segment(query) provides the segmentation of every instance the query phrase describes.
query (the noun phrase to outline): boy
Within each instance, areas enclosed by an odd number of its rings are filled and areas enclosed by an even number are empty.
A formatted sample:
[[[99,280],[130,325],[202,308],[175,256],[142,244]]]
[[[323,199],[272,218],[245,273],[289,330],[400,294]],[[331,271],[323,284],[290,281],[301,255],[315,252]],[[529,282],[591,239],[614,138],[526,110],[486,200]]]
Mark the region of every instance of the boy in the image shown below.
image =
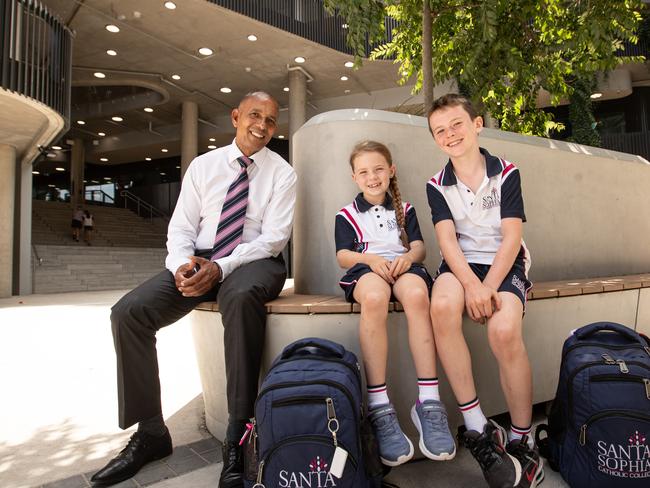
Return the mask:
[[[478,137],[484,122],[466,98],[456,94],[448,94],[436,100],[429,111],[428,120],[430,130],[436,143],[449,157],[449,163],[427,184],[427,194],[436,234],[443,258],[432,292],[431,313],[435,339],[439,356],[457,400],[467,429],[459,438],[477,460],[490,487],[536,487],[543,479],[542,463],[531,438],[532,396],[532,379],[529,361],[522,337],[522,321],[527,291],[531,285],[527,278],[530,257],[522,238],[522,223],[525,219],[519,172],[513,164],[493,156],[479,146]],[[473,321],[487,326],[489,344],[498,362],[501,384],[511,416],[512,426],[507,436],[503,428],[487,420],[481,410],[473,379],[470,353],[462,332],[462,316],[464,309]]]

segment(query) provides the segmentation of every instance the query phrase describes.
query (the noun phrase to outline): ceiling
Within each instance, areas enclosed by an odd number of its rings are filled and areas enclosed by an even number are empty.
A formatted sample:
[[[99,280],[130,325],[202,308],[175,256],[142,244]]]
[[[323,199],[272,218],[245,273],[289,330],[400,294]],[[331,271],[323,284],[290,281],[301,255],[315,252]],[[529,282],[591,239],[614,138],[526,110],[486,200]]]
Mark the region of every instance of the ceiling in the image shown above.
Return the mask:
[[[195,101],[199,107],[199,152],[205,152],[210,144],[220,145],[231,140],[233,132],[229,117],[231,109],[245,93],[257,89],[266,90],[278,99],[282,107],[278,135],[287,136],[289,93],[283,90],[288,84],[288,67],[297,65],[293,59],[300,55],[307,60],[300,66],[314,79],[308,85],[308,116],[317,113],[319,100],[397,87],[398,69],[391,61],[366,61],[358,71],[343,66],[350,56],[202,0],[176,0],[177,9],[166,9],[163,0],[41,0],[44,4],[75,32],[73,47],[73,82],[71,131],[60,140],[63,149],[51,163],[65,161],[66,140],[78,138],[84,139],[87,161],[100,164],[115,164],[180,155],[182,101]],[[214,51],[209,57],[198,54],[200,47],[208,47]],[[120,32],[112,33],[105,29],[106,24],[118,25]],[[258,40],[252,43],[246,38],[252,33]],[[118,52],[113,56],[106,54],[109,49]],[[102,73],[106,76],[100,80],[94,73]],[[347,82],[340,79],[341,75],[349,76]],[[121,121],[110,120],[114,116],[122,117]],[[223,93],[221,88],[229,88],[231,93]]]

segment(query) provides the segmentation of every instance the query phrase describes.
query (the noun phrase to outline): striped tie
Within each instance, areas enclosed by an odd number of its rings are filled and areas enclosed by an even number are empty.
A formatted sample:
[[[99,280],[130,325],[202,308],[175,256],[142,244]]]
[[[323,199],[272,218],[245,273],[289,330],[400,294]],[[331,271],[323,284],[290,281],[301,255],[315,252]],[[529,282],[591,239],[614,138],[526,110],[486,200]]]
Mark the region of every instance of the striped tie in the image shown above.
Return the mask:
[[[222,209],[219,223],[217,229],[211,260],[213,260],[229,255],[242,240],[243,229],[247,207],[249,184],[247,169],[249,165],[254,161],[245,156],[241,156],[237,160],[241,167],[240,171],[233,182],[228,189]]]

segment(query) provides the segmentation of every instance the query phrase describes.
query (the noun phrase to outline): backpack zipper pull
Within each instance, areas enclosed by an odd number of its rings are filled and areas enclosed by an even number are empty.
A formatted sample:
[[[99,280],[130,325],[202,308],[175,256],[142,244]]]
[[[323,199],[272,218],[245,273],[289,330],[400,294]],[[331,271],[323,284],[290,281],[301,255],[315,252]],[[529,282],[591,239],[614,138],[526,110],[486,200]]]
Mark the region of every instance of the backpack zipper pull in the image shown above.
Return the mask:
[[[617,364],[617,363],[610,355],[606,354],[602,354],[602,357],[605,363],[605,364],[612,365]]]
[[[587,425],[585,424],[581,426],[579,438],[579,442],[581,446],[584,446],[586,442],[586,435]]]
[[[619,359],[619,360],[615,361],[618,363],[621,373],[629,373],[629,370],[624,360]]]
[[[645,388],[647,399],[650,400],[650,379],[644,378],[643,381],[645,385]]]
[[[262,483],[263,469],[265,461],[263,459],[259,464],[258,473],[255,485],[253,485],[253,488],[265,488],[264,484]]]
[[[256,420],[253,416],[253,418],[251,418],[251,430],[250,434],[253,444],[253,453],[254,451],[257,455],[257,438],[258,436],[256,430]]]
[[[337,438],[337,432],[339,428],[339,423],[336,417],[336,414],[332,398],[328,397],[326,399],[328,422],[328,429],[332,435],[333,439],[333,443],[335,447],[338,445]]]

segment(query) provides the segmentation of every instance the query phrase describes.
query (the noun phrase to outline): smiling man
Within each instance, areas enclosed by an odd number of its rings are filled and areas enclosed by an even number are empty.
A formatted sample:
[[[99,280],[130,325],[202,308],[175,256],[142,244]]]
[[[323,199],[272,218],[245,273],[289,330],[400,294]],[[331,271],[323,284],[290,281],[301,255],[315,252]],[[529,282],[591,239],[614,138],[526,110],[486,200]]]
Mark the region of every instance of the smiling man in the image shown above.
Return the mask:
[[[119,425],[123,430],[138,422],[138,428],[125,448],[91,479],[95,486],[108,486],[132,477],[144,464],[171,455],[172,441],[162,416],[156,347],[156,331],[179,320],[201,302],[218,300],[224,328],[224,343],[229,421],[223,452],[224,463],[219,483],[220,488],[243,488],[243,466],[241,449],[238,445],[248,419],[253,416],[266,323],[265,303],[280,294],[286,277],[286,269],[281,253],[289,238],[294,214],[296,173],[284,159],[266,147],[277,127],[278,102],[266,92],[254,92],[246,95],[230,115],[236,131],[235,140],[230,144],[193,159],[184,177],[180,195],[168,228],[166,269],[126,295],[112,309],[111,320],[117,359]]]

